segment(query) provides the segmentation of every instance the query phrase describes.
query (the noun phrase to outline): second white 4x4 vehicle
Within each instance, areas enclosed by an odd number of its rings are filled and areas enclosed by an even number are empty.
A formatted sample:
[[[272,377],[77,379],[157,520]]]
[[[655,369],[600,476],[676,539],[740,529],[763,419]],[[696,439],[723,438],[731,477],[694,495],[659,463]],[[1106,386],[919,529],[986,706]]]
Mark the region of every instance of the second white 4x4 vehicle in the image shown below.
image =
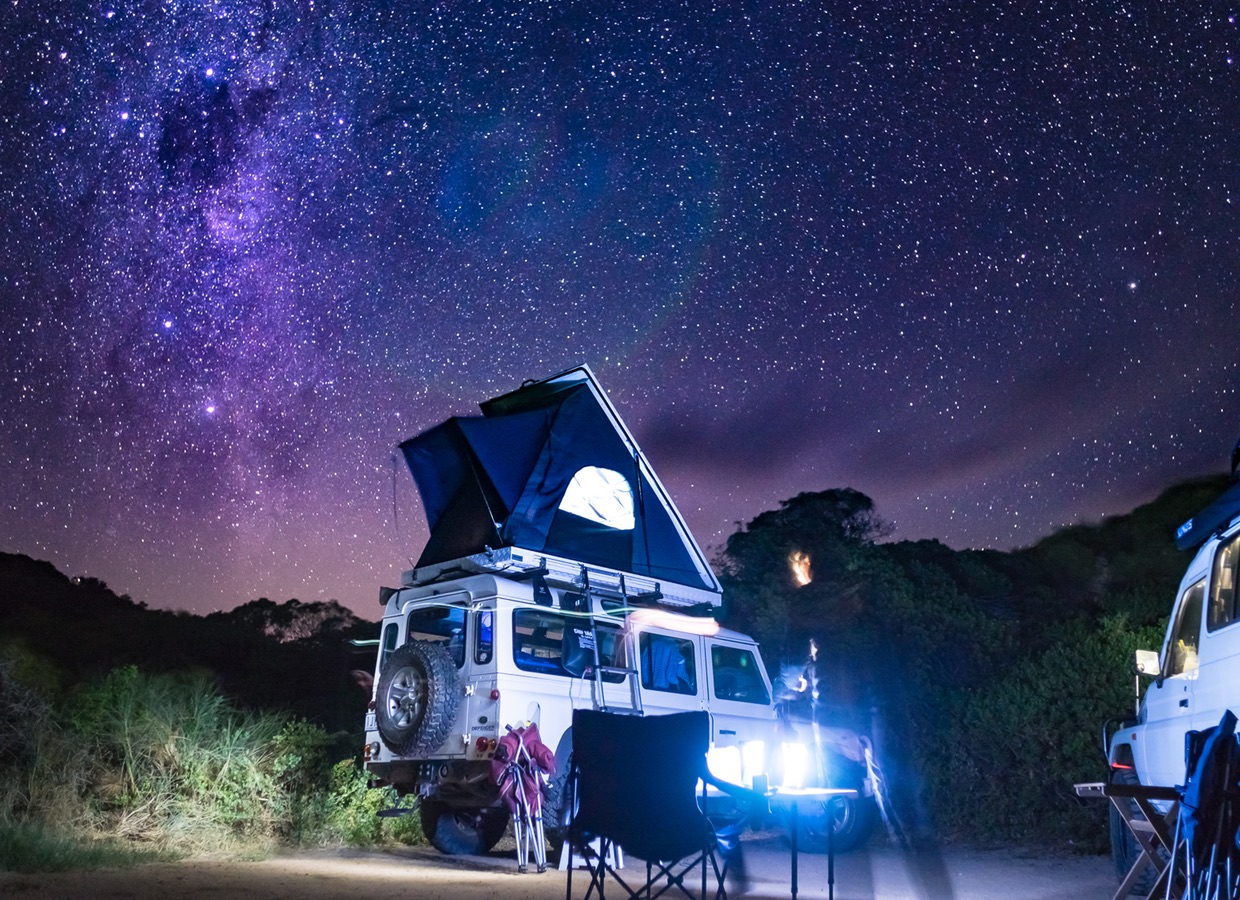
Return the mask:
[[[1137,673],[1153,677],[1139,705],[1136,719],[1121,724],[1109,738],[1108,757],[1112,780],[1125,783],[1166,786],[1184,785],[1186,778],[1186,740],[1189,733],[1216,726],[1226,710],[1240,711],[1240,594],[1236,588],[1240,565],[1240,484],[1235,485],[1178,529],[1175,542],[1182,551],[1201,545],[1182,578],[1161,651],[1136,651]],[[1113,853],[1118,871],[1124,874],[1139,853],[1130,833],[1113,811],[1111,829]],[[1240,459],[1233,453],[1233,478]]]
[[[509,819],[491,775],[491,759],[505,730],[534,722],[557,761],[543,817],[552,844],[561,841],[563,788],[572,747],[572,711],[582,707],[642,716],[705,709],[711,720],[710,767],[719,778],[750,785],[758,774],[773,784],[831,784],[862,789],[863,797],[828,817],[808,816],[810,845],[831,826],[839,849],[863,842],[873,821],[865,740],[836,730],[829,749],[814,753],[810,726],[797,727],[782,717],[757,645],[749,636],[719,626],[714,617],[722,602],[719,583],[675,506],[589,369],[580,367],[482,403],[483,416],[453,418],[400,445],[418,487],[431,531],[427,546],[399,588],[383,588],[384,613],[364,756],[373,779],[419,797],[423,827],[433,845],[445,853],[485,853],[501,838]]]

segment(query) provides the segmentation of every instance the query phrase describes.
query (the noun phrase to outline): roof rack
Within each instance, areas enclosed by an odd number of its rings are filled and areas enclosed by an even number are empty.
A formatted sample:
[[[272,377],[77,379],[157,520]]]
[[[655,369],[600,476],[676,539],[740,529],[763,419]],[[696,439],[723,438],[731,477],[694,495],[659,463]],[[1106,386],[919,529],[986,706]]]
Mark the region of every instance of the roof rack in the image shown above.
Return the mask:
[[[420,586],[472,574],[491,574],[515,580],[527,580],[539,575],[548,584],[567,589],[589,588],[596,595],[611,595],[625,599],[629,604],[673,607],[681,611],[713,611],[721,606],[721,594],[690,586],[655,580],[646,576],[582,563],[578,561],[516,547],[505,547],[404,571],[402,581],[405,587]]]

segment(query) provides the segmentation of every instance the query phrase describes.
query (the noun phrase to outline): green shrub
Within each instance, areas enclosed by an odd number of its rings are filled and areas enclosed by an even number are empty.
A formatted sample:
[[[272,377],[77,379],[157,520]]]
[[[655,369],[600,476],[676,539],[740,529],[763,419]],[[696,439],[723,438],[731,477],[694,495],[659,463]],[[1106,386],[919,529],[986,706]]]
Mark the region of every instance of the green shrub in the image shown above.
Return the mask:
[[[369,846],[393,841],[406,844],[419,844],[425,841],[418,814],[414,813],[395,817],[378,817],[380,810],[399,808],[411,809],[413,805],[412,797],[398,798],[393,788],[369,788],[367,773],[352,760],[344,760],[332,767],[330,784],[327,822],[331,834],[339,840],[355,846]]]
[[[273,774],[280,789],[275,796],[275,814],[278,821],[283,823],[281,838],[295,845],[322,842],[331,803],[328,787],[330,778],[329,754],[335,742],[321,727],[302,720],[289,720],[273,740],[277,753],[273,765]]]
[[[1139,647],[1156,645],[1161,635],[1153,628],[1134,628],[1123,615],[1111,616],[1092,626],[1078,622],[1066,627],[1056,641],[1040,655],[1020,661],[1002,677],[988,686],[955,692],[945,700],[938,743],[927,758],[927,774],[940,827],[980,840],[1069,841],[1100,852],[1106,840],[1105,804],[1085,804],[1074,798],[1073,783],[1101,780],[1106,774],[1100,730],[1105,720],[1132,714],[1132,652]]]
[[[418,843],[423,840],[418,814],[379,819],[378,810],[413,806],[410,797],[399,801],[393,789],[368,789],[366,772],[351,759],[335,764],[341,736],[285,714],[237,710],[203,674],[150,675],[128,666],[79,687],[59,708],[18,673],[37,673],[39,682],[56,686],[57,680],[10,648],[0,654],[0,868],[38,872],[147,859],[152,850],[186,853],[223,850],[253,855],[280,844],[345,843],[364,846],[393,842]]]

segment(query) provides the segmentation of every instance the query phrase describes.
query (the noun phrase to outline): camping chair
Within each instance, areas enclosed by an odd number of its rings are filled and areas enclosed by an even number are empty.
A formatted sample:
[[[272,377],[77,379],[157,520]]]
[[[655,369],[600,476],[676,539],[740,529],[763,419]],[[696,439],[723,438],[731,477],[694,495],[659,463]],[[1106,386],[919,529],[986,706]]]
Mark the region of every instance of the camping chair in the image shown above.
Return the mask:
[[[555,771],[554,753],[542,742],[535,722],[515,728],[506,725],[506,734],[499,740],[491,764],[492,774],[499,788],[500,796],[512,815],[514,835],[517,846],[518,872],[524,873],[528,870],[529,852],[532,845],[538,873],[546,871],[545,836],[542,817],[543,793],[548,776]]]
[[[1184,900],[1219,900],[1236,897],[1240,891],[1240,853],[1237,849],[1237,833],[1240,828],[1240,746],[1237,742],[1236,730],[1237,718],[1231,711],[1226,711],[1218,726],[1190,735],[1187,759],[1188,781],[1183,791],[1174,852],[1177,864],[1171,867],[1165,896],[1172,897],[1184,886]],[[1178,871],[1183,873],[1183,886],[1174,876]]]
[[[740,816],[718,826],[701,809],[696,791],[699,780],[748,801],[763,801],[761,794],[714,779],[705,766],[709,741],[709,717],[702,711],[646,717],[576,709],[573,716],[573,751],[569,775],[570,809],[575,810],[567,828],[567,853],[582,855],[589,863],[591,880],[587,900],[597,891],[601,899],[609,876],[631,897],[653,900],[675,887],[687,897],[694,897],[685,879],[700,868],[701,898],[706,899],[708,870],[714,874],[716,900],[726,899],[727,860],[739,852]],[[645,884],[632,886],[614,869],[611,850],[616,844],[628,855],[645,861]],[[566,897],[572,897],[572,868],[570,864]],[[726,856],[722,867],[718,856]]]

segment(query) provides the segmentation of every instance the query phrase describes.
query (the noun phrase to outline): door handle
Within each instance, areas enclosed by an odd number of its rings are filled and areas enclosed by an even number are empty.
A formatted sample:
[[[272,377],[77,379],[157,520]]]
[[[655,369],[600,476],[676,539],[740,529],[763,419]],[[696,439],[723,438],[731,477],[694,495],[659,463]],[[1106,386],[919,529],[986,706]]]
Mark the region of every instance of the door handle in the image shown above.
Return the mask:
[[[1186,708],[1189,706],[1189,702],[1187,698],[1179,700],[1178,706],[1182,708]]]

